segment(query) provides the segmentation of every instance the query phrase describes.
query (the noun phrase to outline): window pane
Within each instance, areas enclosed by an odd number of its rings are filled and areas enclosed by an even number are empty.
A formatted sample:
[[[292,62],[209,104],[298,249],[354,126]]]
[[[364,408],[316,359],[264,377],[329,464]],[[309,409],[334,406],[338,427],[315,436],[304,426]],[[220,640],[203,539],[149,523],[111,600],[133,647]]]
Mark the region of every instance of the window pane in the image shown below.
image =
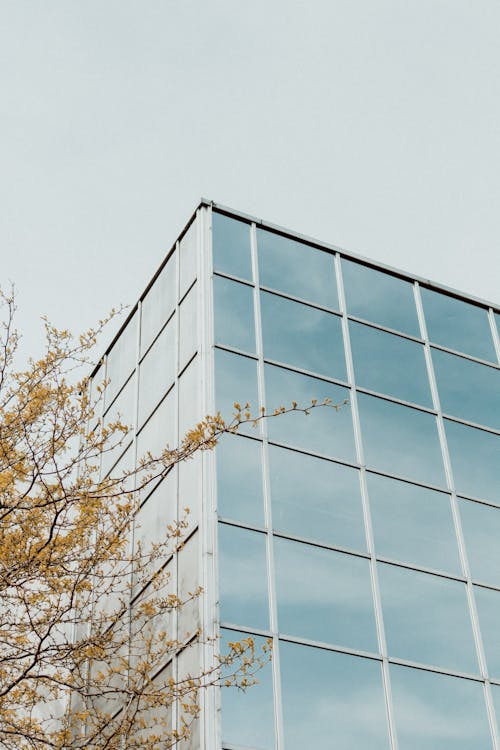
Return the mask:
[[[261,629],[268,629],[269,625],[265,534],[251,531],[219,523],[219,568],[221,621]]]
[[[181,442],[188,431],[194,428],[203,417],[200,404],[201,390],[200,365],[199,357],[197,355],[190,363],[180,376],[178,380],[179,396],[178,421],[178,441]]]
[[[500,587],[500,509],[466,500],[458,499],[463,532],[466,545],[466,551],[473,579],[495,585]]]
[[[500,429],[500,370],[477,363],[433,348],[432,356],[441,405],[443,412],[477,423]]]
[[[243,407],[249,401],[253,415],[257,413],[259,408],[257,385],[257,364],[256,360],[217,349],[215,353],[215,371],[216,409],[220,411],[224,419],[230,422],[235,410],[234,403],[238,403]],[[240,427],[240,432],[249,432],[254,435],[258,435],[258,430],[250,425]]]
[[[446,486],[442,458],[437,429],[436,418],[430,414],[364,394],[358,392],[358,399],[363,442],[367,464],[371,467],[417,479],[440,486]]]
[[[280,632],[322,642],[373,652],[378,651],[370,577],[369,560],[339,552],[280,538],[274,538],[279,628]]]
[[[342,263],[342,272],[348,313],[380,325],[420,337],[420,332],[413,292],[413,287],[411,283],[386,273],[343,258]]]
[[[198,284],[195,284],[183,300],[179,308],[179,353],[178,372],[181,371],[197,350],[198,346],[198,335],[197,324],[198,320],[197,311],[197,302]]]
[[[358,470],[293,451],[269,445],[270,483],[272,504],[273,526],[276,530],[333,545],[362,550],[366,547]]]
[[[224,435],[216,448],[217,460],[217,481],[218,511],[221,516],[253,525],[264,526],[261,456],[262,446],[260,442],[233,435]]]
[[[465,584],[436,576],[390,565],[378,563],[378,568],[385,627],[389,656],[395,657],[470,673],[477,673],[478,667],[466,594]]]
[[[500,503],[499,459],[500,453],[500,436],[444,419],[455,485],[457,492]]]
[[[476,605],[478,610],[481,634],[486,655],[487,668],[489,676],[499,680],[500,676],[500,592],[491,589],[475,586],[474,589]]]
[[[179,597],[186,602],[178,611],[177,636],[179,640],[184,641],[195,633],[201,627],[200,616],[200,608],[201,604],[199,595],[190,599],[191,595],[197,590],[201,582],[200,559],[200,535],[197,531],[184,543],[177,555],[177,584]]]
[[[189,288],[195,279],[197,274],[197,220],[195,219],[192,223],[180,242],[179,250],[180,278],[179,299],[181,299]]]
[[[458,549],[449,496],[445,494],[407,483],[368,473],[367,477],[373,528],[377,554],[407,563],[449,572],[460,575],[461,571]]]
[[[484,698],[483,686],[478,682],[391,664],[391,682],[399,749],[400,750],[491,750],[492,747]]]
[[[255,333],[253,295],[253,288],[218,276],[214,276],[215,342],[253,353],[255,352]]]
[[[261,305],[264,357],[282,362],[330,377],[346,381],[347,379],[341,323],[341,317],[269,293],[261,292]]]
[[[327,307],[338,309],[338,301],[333,254],[258,228],[257,232],[260,284]]]
[[[108,408],[123,384],[134,369],[136,361],[137,345],[137,312],[136,312],[113,346],[113,347],[107,358],[106,375],[106,379],[110,381],[106,387],[104,396],[105,404],[105,408]]]
[[[145,456],[146,452],[150,452],[154,457],[159,456],[164,449],[168,446],[171,448],[175,446],[176,442],[175,428],[176,424],[176,395],[174,386],[163,400],[139,433],[137,440],[137,455],[138,459]],[[150,492],[157,481],[156,479],[150,483],[147,491]],[[147,472],[141,472],[143,476]]]
[[[291,643],[281,642],[280,647],[285,743],[286,750],[304,750],[311,747],[320,750],[358,750],[365,748],[372,750],[389,750],[389,742],[380,663],[376,661]]]
[[[267,426],[270,439],[291,444],[297,447],[343,459],[355,460],[355,450],[350,405],[341,405],[339,412],[329,406],[316,408],[307,416],[302,413],[294,413],[283,415],[269,420]],[[278,367],[265,365],[266,401],[267,408],[271,411],[282,406],[291,407],[293,401],[304,407],[311,404],[312,399],[317,399],[319,403],[326,398],[330,398],[334,404],[343,404],[344,400],[349,398],[350,390],[312,377],[303,375]]]
[[[159,401],[175,380],[175,318],[172,318],[141,362],[139,370],[139,408],[138,423],[140,427]]]
[[[174,310],[176,302],[176,254],[174,253],[170,258],[144,299],[142,303],[141,316],[141,356],[144,354],[157,334]]]
[[[271,663],[269,661],[258,673],[256,677],[258,682],[247,690],[243,691],[234,687],[222,689],[222,743],[244,747],[259,748],[259,750],[271,750],[275,747],[274,732],[274,717],[272,671]],[[221,654],[227,653],[229,643],[241,642],[250,636],[246,633],[222,629],[221,634]],[[265,644],[265,639],[257,636],[251,636],[254,641],[256,655],[263,655],[262,648]]]
[[[134,410],[135,396],[135,374],[128,381],[104,416],[103,421],[104,427],[119,420],[123,425],[129,427],[129,432],[124,435],[117,431],[109,440],[109,445],[114,447],[102,453],[101,460],[101,479],[105,476],[121,454],[132,440],[133,436],[132,430],[135,420]]]
[[[250,225],[227,217],[213,211],[212,216],[213,238],[213,258],[214,270],[219,271],[248,280],[252,280],[252,269],[250,249]]]
[[[480,358],[496,362],[494,347],[486,309],[426,288],[422,288],[421,292],[427,328],[429,339],[433,342],[458,351]]]
[[[359,386],[411,402],[417,403],[432,408],[432,403],[423,346],[413,341],[361,324],[350,321],[349,328],[356,383]]]

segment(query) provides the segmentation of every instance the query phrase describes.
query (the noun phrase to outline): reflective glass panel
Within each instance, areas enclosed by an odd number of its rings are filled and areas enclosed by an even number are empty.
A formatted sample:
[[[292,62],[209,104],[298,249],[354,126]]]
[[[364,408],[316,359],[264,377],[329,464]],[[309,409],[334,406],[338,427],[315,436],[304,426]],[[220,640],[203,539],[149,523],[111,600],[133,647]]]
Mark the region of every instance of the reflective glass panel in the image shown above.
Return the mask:
[[[269,470],[272,508],[273,526],[276,530],[333,545],[362,550],[366,547],[358,470],[311,456],[275,446],[269,444]]]
[[[446,347],[483,359],[497,362],[489,323],[487,310],[459,299],[422,287],[421,293],[428,335],[431,341]]]
[[[275,747],[274,740],[274,720],[272,670],[271,662],[267,662],[263,668],[258,671],[257,678],[258,682],[247,690],[243,691],[234,687],[222,689],[221,697],[222,703],[222,734],[223,744],[235,745],[239,747],[257,748],[261,750],[271,750]],[[221,634],[221,654],[228,653],[228,643],[241,642],[250,637],[248,634],[230,630],[222,629]],[[266,658],[262,650],[266,640],[258,636],[251,636],[254,642],[255,654]]]
[[[189,288],[195,279],[197,274],[197,220],[195,219],[192,223],[189,228],[180,241],[179,252],[179,262],[180,266],[179,279],[179,299],[181,299]]]
[[[443,412],[480,424],[500,429],[500,369],[489,367],[437,349],[432,349],[432,356],[441,405]]]
[[[235,435],[224,435],[216,448],[217,462],[217,490],[219,515],[228,518],[253,525],[264,526],[264,519],[262,489],[262,475],[261,458],[262,446],[260,442]]]
[[[469,673],[477,673],[478,667],[466,594],[465,584],[455,581],[391,565],[378,563],[378,569],[385,628],[389,656]]]
[[[347,379],[341,322],[341,317],[270,293],[261,292],[261,307],[264,357],[285,363],[324,375],[346,381]]]
[[[309,747],[318,750],[386,750],[390,747],[382,682],[381,667],[378,661],[280,641],[280,656],[285,744],[286,750],[304,750]]]
[[[248,280],[252,280],[252,269],[250,249],[250,225],[215,212],[212,212],[213,247],[213,263],[215,271],[219,271]]]
[[[192,536],[186,539],[177,556],[177,580],[178,594],[181,600],[188,600],[178,609],[177,636],[180,640],[185,640],[195,633],[200,627],[200,608],[201,604],[199,596],[191,597],[200,585],[201,574],[200,569],[200,535],[197,530]]]
[[[257,229],[257,238],[259,265],[260,284],[315,303],[324,306],[338,309],[338,299],[333,254],[262,229]]]
[[[219,572],[221,621],[266,630],[269,626],[266,555],[266,538],[265,534],[219,523]]]
[[[144,354],[159,331],[173,312],[176,302],[176,254],[174,253],[169,259],[143,300],[141,312],[141,356]]]
[[[411,283],[386,273],[346,259],[342,257],[342,273],[348,314],[376,323],[380,325],[420,337],[420,332],[413,292],[413,287]]]
[[[499,472],[500,436],[476,428],[470,427],[444,419],[445,427],[455,485],[457,492],[492,501],[500,504],[500,477]]]
[[[178,441],[181,442],[187,431],[193,429],[202,418],[200,402],[201,390],[199,369],[201,364],[197,355],[182,373],[178,379],[179,397],[178,422]]]
[[[355,460],[355,449],[350,405],[345,403],[337,411],[329,406],[314,408],[308,416],[300,412],[281,415],[268,421],[267,426],[269,439],[290,444],[300,448],[348,460]],[[291,407],[294,400],[301,407],[307,407],[314,398],[320,402],[326,398],[330,398],[334,404],[342,404],[350,395],[349,389],[278,367],[265,365],[266,398],[266,407],[271,411],[282,406]]]
[[[230,421],[235,411],[234,406],[235,402],[243,406],[248,402],[251,407],[252,414],[257,414],[259,407],[257,381],[257,362],[253,359],[216,349],[215,354],[215,381],[216,399],[215,406],[226,420]],[[249,432],[254,435],[258,435],[258,430],[249,425],[240,428],[240,432]]]
[[[476,580],[495,585],[500,587],[500,509],[466,500],[458,499],[462,528],[466,545],[466,550],[472,577]]]
[[[128,381],[104,416],[103,421],[104,427],[112,423],[119,421],[125,426],[129,428],[129,432],[125,434],[118,432],[107,440],[107,449],[102,453],[101,460],[101,479],[105,476],[121,454],[132,440],[133,436],[132,430],[135,420],[134,416],[135,388],[135,374]]]
[[[106,387],[104,397],[104,407],[108,408],[123,384],[131,373],[135,366],[137,350],[137,312],[135,312],[129,323],[120,335],[107,357],[106,374],[106,379],[110,381]]]
[[[215,342],[221,344],[252,353],[255,353],[255,328],[254,319],[253,288],[249,286],[218,276],[214,276],[214,303],[215,325]]]
[[[137,438],[137,455],[138,459],[145,456],[148,451],[154,456],[159,456],[164,449],[168,446],[172,448],[176,443],[176,436],[175,432],[176,420],[176,390],[174,386],[160,404],[141,430]],[[150,484],[149,492],[157,480],[153,480]]]
[[[402,337],[351,321],[349,328],[356,384],[365,388],[432,408],[432,400],[428,378],[423,345]]]
[[[175,378],[175,318],[172,318],[155,342],[140,364],[139,371],[139,394],[138,423],[140,427],[158,402],[173,383]]]
[[[368,473],[367,478],[375,546],[377,555],[415,565],[450,572],[460,576],[461,570],[458,549],[449,496],[445,494],[407,483],[374,474]]]
[[[482,683],[397,665],[390,665],[391,683],[399,750],[492,750]]]
[[[370,577],[370,567],[367,559],[276,537],[274,541],[279,632],[323,642],[373,652],[378,651]]]
[[[198,284],[195,284],[183,300],[179,308],[179,351],[178,372],[181,371],[197,350],[198,346],[198,325],[197,304]]]
[[[416,479],[440,486],[446,486],[443,464],[435,416],[424,412],[361,393],[357,393],[366,461],[368,466]]]
[[[486,655],[487,669],[489,676],[500,680],[500,592],[478,586],[474,586],[475,599],[479,617],[480,628],[484,647]]]

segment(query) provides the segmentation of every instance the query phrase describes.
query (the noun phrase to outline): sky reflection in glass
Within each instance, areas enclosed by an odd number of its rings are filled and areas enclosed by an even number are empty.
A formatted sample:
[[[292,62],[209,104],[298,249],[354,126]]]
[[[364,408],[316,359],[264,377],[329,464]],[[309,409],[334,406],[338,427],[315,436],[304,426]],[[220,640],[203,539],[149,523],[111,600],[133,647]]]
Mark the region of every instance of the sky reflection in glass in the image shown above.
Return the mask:
[[[213,263],[215,271],[219,271],[251,281],[252,277],[252,269],[250,249],[250,225],[215,212],[212,212],[212,221]]]
[[[235,348],[251,353],[255,353],[254,307],[253,302],[253,288],[247,285],[238,283],[219,276],[214,276],[214,304],[215,326],[215,343]]]
[[[364,551],[366,547],[358,470],[311,456],[275,446],[269,445],[269,469],[273,524],[274,529],[291,534],[330,544]]]
[[[390,665],[391,683],[399,750],[492,750],[492,744],[487,717],[483,686],[478,682],[396,665]]]
[[[338,309],[338,299],[335,274],[334,255],[306,244],[257,228],[257,238],[260,284],[315,303],[327,307]]]
[[[362,387],[397,398],[432,408],[432,400],[428,378],[423,345],[402,337],[378,330],[369,326],[350,321],[349,328],[356,384]]]
[[[499,470],[500,448],[500,435],[494,434],[445,419],[444,421],[455,485],[457,492],[495,502],[500,504],[500,474]]]
[[[261,292],[261,308],[264,357],[278,361],[336,379],[346,381],[347,379],[341,321],[339,316],[269,293]]]
[[[471,572],[473,579],[500,587],[500,509],[479,503],[465,500],[459,498],[458,502],[462,528],[465,540],[467,555]]]
[[[304,750],[309,747],[318,750],[359,750],[364,747],[373,750],[390,750],[382,684],[381,666],[378,661],[280,641],[280,659],[282,683],[283,721],[286,750]]]
[[[378,652],[370,577],[369,561],[363,558],[276,537],[274,541],[279,631],[287,634],[371,652]]]
[[[424,412],[362,393],[358,393],[358,400],[366,462],[368,466],[443,487],[446,486],[443,464],[435,416]]]
[[[217,465],[217,485],[218,511],[220,516],[252,525],[264,526],[264,517],[262,493],[261,442],[235,435],[227,434],[221,438],[216,449]]]

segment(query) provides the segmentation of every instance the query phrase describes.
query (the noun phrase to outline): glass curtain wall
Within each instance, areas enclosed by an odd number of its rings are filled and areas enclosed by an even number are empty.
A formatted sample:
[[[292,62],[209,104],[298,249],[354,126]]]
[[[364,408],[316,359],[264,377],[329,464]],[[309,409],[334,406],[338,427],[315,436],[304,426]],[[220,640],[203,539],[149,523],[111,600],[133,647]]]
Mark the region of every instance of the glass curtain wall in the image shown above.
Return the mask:
[[[214,211],[212,221],[216,407],[230,417],[234,402],[251,403],[252,411],[331,400],[331,405],[268,419],[223,440],[217,449],[218,542],[220,617],[223,639],[231,641],[251,633],[257,641],[273,638],[273,660],[259,673],[259,685],[244,694],[222,690],[222,747],[258,750],[302,750],[306,747],[384,750],[488,750],[499,747],[497,723],[500,719],[500,411],[499,316],[489,309],[321,248]]]

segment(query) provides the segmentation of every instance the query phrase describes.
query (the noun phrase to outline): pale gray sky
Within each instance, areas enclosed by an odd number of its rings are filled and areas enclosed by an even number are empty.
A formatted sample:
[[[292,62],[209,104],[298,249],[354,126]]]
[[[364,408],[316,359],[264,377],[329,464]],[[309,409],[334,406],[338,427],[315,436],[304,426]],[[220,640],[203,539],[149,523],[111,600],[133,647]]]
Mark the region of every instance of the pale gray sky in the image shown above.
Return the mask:
[[[36,350],[40,314],[45,312],[58,324],[78,328],[88,325],[113,305],[135,300],[194,207],[200,195],[487,299],[500,300],[500,3],[495,0],[139,0],[0,0],[0,212],[1,282],[15,281],[27,346]]]

